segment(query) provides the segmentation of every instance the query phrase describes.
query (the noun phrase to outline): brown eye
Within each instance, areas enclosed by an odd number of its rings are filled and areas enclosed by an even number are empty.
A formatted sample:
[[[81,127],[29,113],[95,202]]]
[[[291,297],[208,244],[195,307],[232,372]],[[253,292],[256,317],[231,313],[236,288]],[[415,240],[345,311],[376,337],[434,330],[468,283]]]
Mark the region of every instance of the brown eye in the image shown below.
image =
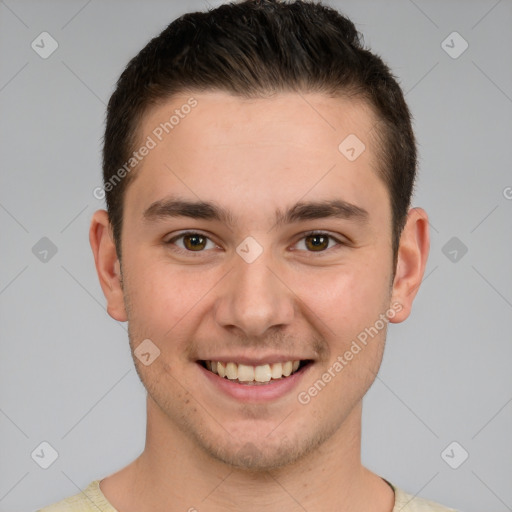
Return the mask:
[[[309,235],[305,237],[305,244],[308,250],[315,251],[322,251],[328,248],[329,244],[329,238],[331,237],[321,234],[312,234],[314,235]]]
[[[206,245],[208,239],[200,234],[192,234],[188,235],[183,235],[183,244],[186,249],[192,251],[200,251],[204,249]]]
[[[166,241],[165,244],[178,253],[184,255],[192,256],[192,252],[197,253],[202,252],[206,253],[213,249],[218,249],[218,247],[209,237],[198,232],[188,231],[190,232],[185,232]],[[197,256],[201,256],[198,253]]]

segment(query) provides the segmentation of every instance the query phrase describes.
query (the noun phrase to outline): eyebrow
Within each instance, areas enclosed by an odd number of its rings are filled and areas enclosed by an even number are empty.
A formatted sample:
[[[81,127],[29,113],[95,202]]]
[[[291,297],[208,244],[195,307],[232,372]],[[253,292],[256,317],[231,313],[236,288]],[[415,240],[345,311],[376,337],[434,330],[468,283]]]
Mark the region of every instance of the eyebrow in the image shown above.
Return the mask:
[[[195,219],[212,220],[223,222],[229,225],[233,225],[233,217],[228,210],[211,202],[199,201],[191,201],[173,197],[169,197],[154,202],[143,212],[143,219],[147,222],[152,222],[175,217],[187,217]]]
[[[230,226],[234,226],[234,217],[230,211],[212,202],[202,201],[191,201],[173,197],[169,197],[154,202],[144,211],[143,216],[144,221],[149,223],[176,217],[188,217],[188,218],[222,222]],[[275,226],[310,220],[329,218],[334,218],[357,221],[362,223],[368,220],[369,214],[365,209],[340,199],[306,202],[299,202],[285,211],[277,209],[275,213],[276,217]]]
[[[288,224],[302,221],[329,218],[335,218],[347,220],[354,220],[360,222],[366,222],[369,216],[368,212],[363,208],[340,199],[334,199],[315,202],[299,202],[289,209],[284,212],[276,210],[276,225]]]

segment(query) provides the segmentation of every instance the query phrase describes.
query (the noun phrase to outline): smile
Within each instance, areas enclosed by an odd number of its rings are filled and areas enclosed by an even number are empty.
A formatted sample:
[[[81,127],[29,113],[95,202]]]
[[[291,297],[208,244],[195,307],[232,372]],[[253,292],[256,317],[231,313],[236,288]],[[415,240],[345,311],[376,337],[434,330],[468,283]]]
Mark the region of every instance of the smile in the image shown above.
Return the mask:
[[[255,385],[268,384],[273,381],[285,379],[298,371],[310,362],[309,360],[295,360],[291,361],[263,364],[256,366],[233,362],[209,361],[200,361],[200,364],[206,369],[220,377],[225,378],[233,382],[249,385]]]

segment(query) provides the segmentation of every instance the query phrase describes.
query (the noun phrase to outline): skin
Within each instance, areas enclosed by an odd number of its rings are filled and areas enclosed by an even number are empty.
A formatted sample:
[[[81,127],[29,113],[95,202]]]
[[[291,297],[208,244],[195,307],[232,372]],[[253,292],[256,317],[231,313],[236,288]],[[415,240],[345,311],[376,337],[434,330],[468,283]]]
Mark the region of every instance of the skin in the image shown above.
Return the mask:
[[[127,467],[101,481],[102,492],[119,512],[186,510],[255,510],[391,511],[395,500],[390,486],[361,465],[361,400],[374,380],[382,359],[387,328],[383,328],[306,404],[298,403],[297,394],[310,388],[350,347],[354,339],[394,306],[398,310],[390,322],[401,322],[407,318],[425,270],[429,247],[428,218],[421,208],[410,209],[400,243],[396,275],[392,267],[391,210],[388,191],[377,173],[378,157],[370,134],[376,122],[372,111],[362,102],[313,94],[281,93],[269,99],[242,99],[220,91],[192,94],[199,104],[143,160],[126,192],[122,244],[122,265],[118,260],[106,211],[96,211],[91,222],[90,240],[109,315],[119,321],[128,321],[131,351],[148,338],[160,349],[160,355],[147,367],[134,357],[135,366],[147,390],[147,434],[144,452]],[[296,388],[278,399],[261,403],[245,403],[217,391],[195,361],[228,354],[263,357],[269,354],[285,354],[313,360]],[[145,223],[142,213],[154,202],[171,195],[192,201],[210,201],[231,211],[233,223],[177,216]],[[276,225],[276,210],[283,212],[297,202],[341,199],[368,211],[367,219],[323,218]],[[148,111],[141,127],[141,142],[191,96],[182,94]],[[349,161],[337,148],[346,135],[355,133],[367,148],[355,161]],[[212,241],[201,251],[187,251],[184,238],[165,244],[185,230],[197,230]],[[248,264],[235,250],[248,235],[254,238],[264,250],[254,262]],[[304,234],[317,229],[345,243],[333,241],[322,251],[313,251]]]

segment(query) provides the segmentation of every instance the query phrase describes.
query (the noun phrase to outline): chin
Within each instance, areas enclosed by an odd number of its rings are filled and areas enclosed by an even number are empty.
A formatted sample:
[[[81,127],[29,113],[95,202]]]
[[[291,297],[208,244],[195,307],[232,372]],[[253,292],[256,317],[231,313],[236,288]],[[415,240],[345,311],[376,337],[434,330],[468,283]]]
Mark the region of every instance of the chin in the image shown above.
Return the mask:
[[[275,470],[295,464],[307,459],[308,455],[329,438],[335,432],[327,429],[313,432],[305,436],[306,427],[298,428],[294,425],[294,432],[283,430],[291,428],[283,425],[283,429],[277,429],[271,434],[259,434],[255,431],[242,433],[238,436],[234,435],[227,435],[223,432],[222,440],[210,437],[199,439],[199,443],[207,455],[233,468],[257,473]]]
[[[301,458],[300,450],[281,444],[277,446],[263,446],[259,443],[246,442],[238,450],[234,450],[230,447],[209,453],[218,460],[231,467],[252,472],[264,472],[281,468],[294,463]]]

